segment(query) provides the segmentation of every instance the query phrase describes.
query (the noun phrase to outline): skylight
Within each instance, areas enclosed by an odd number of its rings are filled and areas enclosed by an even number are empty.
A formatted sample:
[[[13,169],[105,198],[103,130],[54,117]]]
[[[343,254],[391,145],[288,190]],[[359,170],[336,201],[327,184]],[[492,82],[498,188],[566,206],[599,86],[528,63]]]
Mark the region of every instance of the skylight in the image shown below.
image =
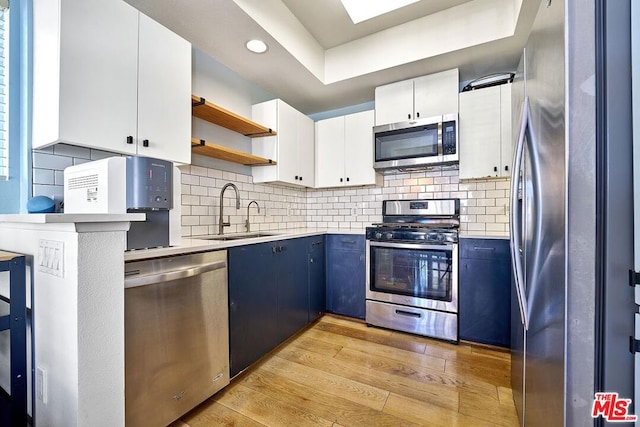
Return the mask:
[[[420,0],[340,0],[354,24],[356,24],[401,8]]]

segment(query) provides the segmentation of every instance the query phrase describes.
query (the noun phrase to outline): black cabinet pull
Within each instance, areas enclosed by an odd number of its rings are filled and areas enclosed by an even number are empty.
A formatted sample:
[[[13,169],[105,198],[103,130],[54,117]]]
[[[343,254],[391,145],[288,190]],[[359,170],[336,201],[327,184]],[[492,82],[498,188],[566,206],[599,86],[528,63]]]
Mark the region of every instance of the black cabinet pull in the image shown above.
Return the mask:
[[[507,171],[509,170],[509,166],[507,165],[505,165],[504,170]]]
[[[127,136],[126,139],[126,143],[129,144],[133,144],[133,136]]]
[[[348,178],[347,176],[346,181],[349,182],[350,180],[349,176]]]
[[[410,317],[419,318],[423,316],[419,313],[416,313],[403,310],[396,309],[395,312],[396,314]]]
[[[300,181],[304,180],[303,179],[302,175],[301,177],[300,175]]]
[[[311,245],[319,245],[323,243],[322,241],[316,241],[311,243],[313,244]]]
[[[295,176],[295,180],[298,180],[300,178],[297,176]]]
[[[149,141],[148,139],[144,139],[143,142],[143,146],[145,147],[149,147]]]
[[[474,245],[473,250],[488,251],[494,251],[497,249],[494,247],[485,247],[475,246]]]
[[[498,170],[497,166],[494,166],[494,172],[497,172]]]
[[[273,248],[272,246],[272,253],[277,253],[278,251],[278,247],[274,246]]]
[[[416,118],[419,118],[420,116],[419,112],[416,112]]]
[[[411,114],[408,114],[408,119],[411,119]]]
[[[279,246],[279,252],[284,252],[282,251],[286,250],[286,247],[284,246]]]
[[[343,178],[340,178],[340,182],[343,182]]]
[[[310,263],[314,263],[314,258],[310,258],[309,261]]]
[[[342,238],[341,243],[350,244],[355,244],[358,242],[355,240],[349,240],[343,239]]]

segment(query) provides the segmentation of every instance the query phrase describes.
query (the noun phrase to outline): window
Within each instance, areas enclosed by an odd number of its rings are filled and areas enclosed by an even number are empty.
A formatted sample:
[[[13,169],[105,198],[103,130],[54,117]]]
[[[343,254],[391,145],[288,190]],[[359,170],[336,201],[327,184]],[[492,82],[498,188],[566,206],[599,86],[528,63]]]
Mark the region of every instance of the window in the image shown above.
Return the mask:
[[[8,3],[5,1],[0,1],[0,180],[4,180],[8,179],[9,157],[8,134],[8,55],[9,16]]]

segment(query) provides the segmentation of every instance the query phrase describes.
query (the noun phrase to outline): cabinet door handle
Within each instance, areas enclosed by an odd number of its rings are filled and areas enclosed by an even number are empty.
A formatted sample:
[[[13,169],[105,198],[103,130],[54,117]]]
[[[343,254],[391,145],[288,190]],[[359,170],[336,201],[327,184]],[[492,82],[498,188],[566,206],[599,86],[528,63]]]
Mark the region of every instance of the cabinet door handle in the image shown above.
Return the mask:
[[[408,118],[410,121],[411,117],[411,114],[408,114]]]
[[[505,171],[509,171],[509,166],[507,165],[505,165],[504,169]]]
[[[133,144],[133,136],[127,136],[126,139],[126,143],[129,144]]]
[[[297,176],[295,176],[295,180],[298,180],[300,178]]]
[[[346,181],[349,182],[350,180],[349,176],[348,178],[347,176]]]
[[[144,139],[143,142],[143,146],[145,147],[149,147],[149,141],[148,139]]]
[[[494,247],[483,247],[475,246],[474,245],[473,250],[488,251],[495,251],[496,248]]]
[[[278,252],[278,247],[274,246],[273,248],[272,246],[272,253],[274,253],[274,254]]]
[[[358,242],[355,240],[351,240],[343,239],[342,238],[341,243],[348,244],[355,244]]]
[[[316,241],[311,243],[313,244],[311,245],[318,245],[322,244],[322,241]]]
[[[314,263],[314,259],[312,258],[309,259],[310,263]]]
[[[419,118],[420,117],[420,113],[418,112],[416,112],[416,118]]]
[[[300,179],[301,182],[303,179],[303,178],[301,175],[299,179]]]
[[[343,182],[343,178],[340,178],[340,182]]]
[[[498,167],[496,166],[494,166],[493,170],[494,168],[494,172],[497,172],[498,171]]]

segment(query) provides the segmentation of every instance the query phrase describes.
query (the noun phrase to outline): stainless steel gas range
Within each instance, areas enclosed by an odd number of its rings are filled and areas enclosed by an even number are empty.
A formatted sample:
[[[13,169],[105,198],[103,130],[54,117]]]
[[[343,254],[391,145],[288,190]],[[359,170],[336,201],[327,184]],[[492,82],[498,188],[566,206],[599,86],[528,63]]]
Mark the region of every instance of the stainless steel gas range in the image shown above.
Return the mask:
[[[434,200],[388,200],[383,202],[383,223],[366,228],[366,320],[367,324],[458,342],[458,253],[459,199],[438,199]]]

